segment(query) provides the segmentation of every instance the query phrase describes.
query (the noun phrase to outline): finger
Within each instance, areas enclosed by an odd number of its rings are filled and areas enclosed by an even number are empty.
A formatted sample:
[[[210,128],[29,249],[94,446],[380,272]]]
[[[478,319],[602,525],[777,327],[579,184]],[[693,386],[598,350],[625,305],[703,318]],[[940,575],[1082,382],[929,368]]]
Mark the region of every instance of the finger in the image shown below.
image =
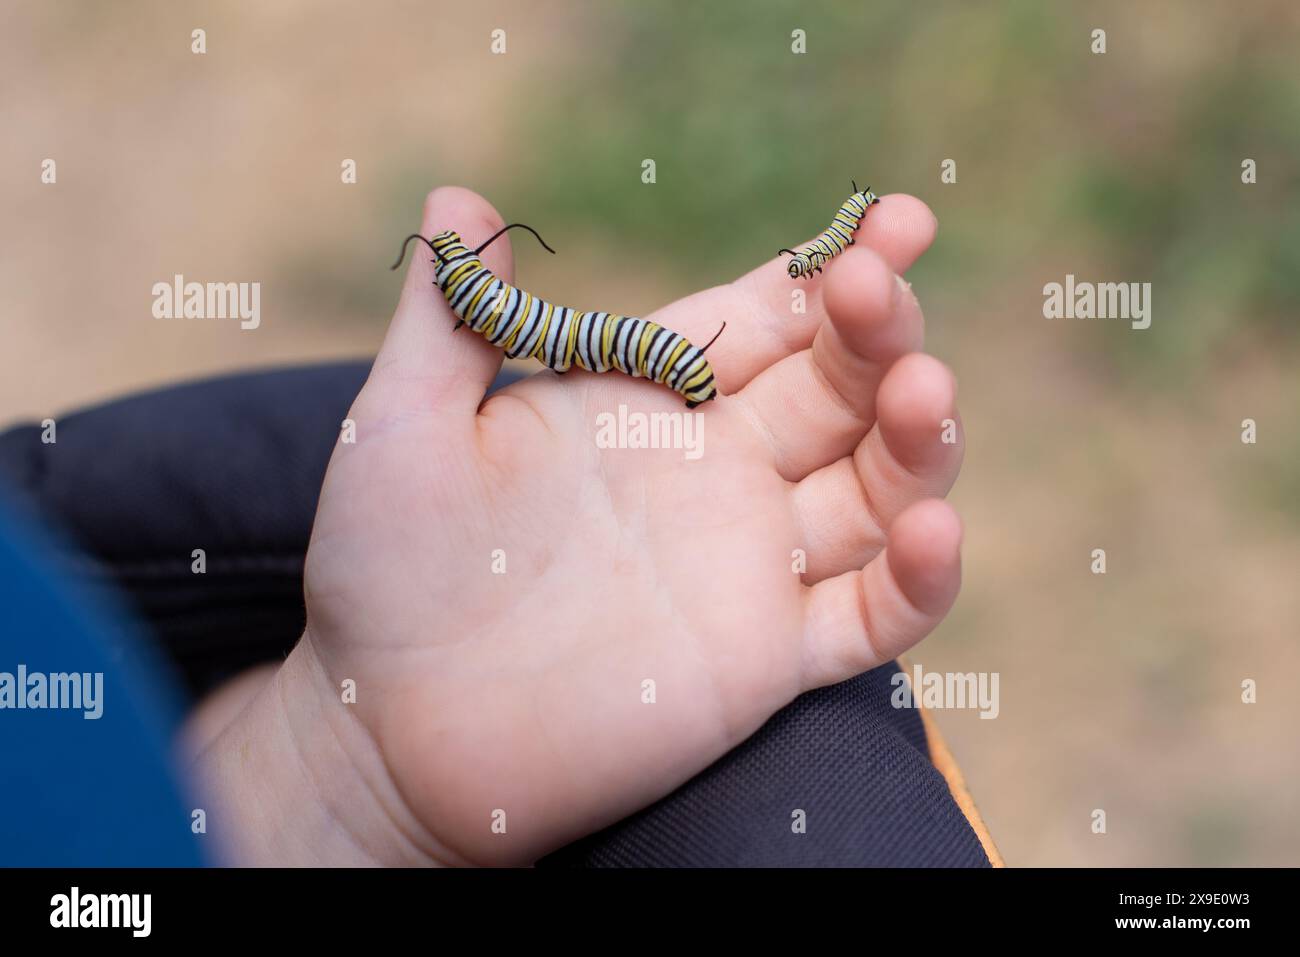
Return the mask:
[[[792,488],[792,503],[808,565],[802,579],[809,584],[865,566],[884,547],[889,529],[901,513],[919,500],[945,496],[956,480],[965,448],[956,407],[956,382],[942,362],[923,353],[913,353],[894,363],[881,384],[877,401],[877,423],[852,454],[810,474]]]
[[[811,348],[787,357],[755,378],[738,396],[771,445],[780,475],[793,482],[849,454],[873,425],[876,414],[876,393],[889,367],[902,355],[920,348],[924,334],[922,313],[914,296],[881,256],[868,249],[849,249],[826,284],[825,296],[829,321],[819,331]]]
[[[823,290],[826,279],[842,268],[841,257],[832,260],[823,273],[809,280],[792,280],[786,272],[787,257],[775,257],[734,282],[699,292],[658,310],[650,318],[702,345],[726,322],[727,329],[708,355],[724,394],[737,392],[759,373],[789,355],[807,348],[826,318]],[[902,274],[925,252],[935,237],[938,222],[924,202],[905,194],[891,194],[869,209],[854,237],[854,249],[870,249],[879,254],[894,272]]]
[[[438,409],[440,414],[475,411],[501,366],[504,354],[464,327],[457,329],[457,319],[434,280],[433,254],[426,244],[412,239],[408,251],[410,261],[399,302],[367,383],[367,390],[381,392],[404,410],[415,408]],[[457,187],[443,187],[430,192],[425,203],[420,234],[427,238],[447,229],[455,229],[467,245],[474,249],[504,225],[502,218],[486,200],[472,191]],[[499,238],[481,254],[485,265],[504,280],[512,281],[514,264],[507,234]]]
[[[933,630],[950,609],[960,588],[961,523],[955,511],[944,501],[931,499],[915,504],[898,517],[890,531],[888,546],[862,570],[851,571],[812,586],[807,593],[805,609],[803,686],[805,690],[835,683],[880,665],[907,651]]]

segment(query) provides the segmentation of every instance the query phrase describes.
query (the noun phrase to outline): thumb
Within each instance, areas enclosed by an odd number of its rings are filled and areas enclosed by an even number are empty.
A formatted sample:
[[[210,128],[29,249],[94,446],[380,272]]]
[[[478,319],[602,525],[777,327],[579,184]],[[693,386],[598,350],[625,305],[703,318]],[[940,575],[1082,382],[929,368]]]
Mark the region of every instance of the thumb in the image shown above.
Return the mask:
[[[383,404],[403,410],[434,409],[442,412],[474,414],[501,366],[504,354],[465,327],[456,328],[458,320],[434,280],[433,255],[427,244],[412,239],[408,250],[412,254],[399,301],[365,388]],[[471,249],[505,225],[501,217],[482,196],[461,187],[442,187],[431,192],[425,201],[420,234],[426,238],[448,229],[456,230]],[[507,282],[513,280],[513,259],[508,236],[502,236],[483,252],[484,265]]]

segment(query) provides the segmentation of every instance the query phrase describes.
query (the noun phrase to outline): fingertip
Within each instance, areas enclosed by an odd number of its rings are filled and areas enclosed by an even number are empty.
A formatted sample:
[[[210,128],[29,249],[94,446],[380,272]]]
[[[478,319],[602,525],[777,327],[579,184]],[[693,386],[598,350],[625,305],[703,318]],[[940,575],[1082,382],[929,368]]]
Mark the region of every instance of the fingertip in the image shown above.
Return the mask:
[[[944,499],[930,498],[915,503],[898,516],[890,529],[890,544],[900,543],[913,556],[932,561],[954,557],[959,552],[964,534],[963,524],[955,508]]]
[[[812,585],[810,592],[807,639],[811,653],[802,681],[807,689],[843,680],[898,656],[926,637],[951,607],[960,588],[962,524],[954,509],[941,499],[926,499],[900,513],[889,530],[885,552],[868,562],[863,570],[846,573]]]
[[[960,434],[948,438],[948,428],[956,419],[956,380],[951,370],[941,361],[927,354],[918,352],[908,354],[897,360],[884,377],[877,398],[877,414],[883,440],[893,457],[911,471],[948,458],[949,453],[960,450]]]
[[[892,271],[883,257],[871,248],[855,244],[828,266],[823,284],[823,296],[830,318],[853,318],[865,313],[878,316],[887,316],[897,292]]]
[[[480,225],[490,234],[504,225],[504,221],[500,214],[484,197],[472,190],[458,186],[440,186],[429,192],[424,200],[422,223],[424,228],[430,235],[451,227],[462,233],[473,225]]]
[[[903,273],[930,247],[937,235],[938,219],[925,202],[909,194],[897,193],[881,197],[881,202],[872,206],[864,218],[859,231],[859,238],[878,251],[896,272]]]
[[[927,615],[940,616],[951,606],[960,587],[961,552],[964,530],[960,517],[950,504],[940,499],[928,499],[916,503],[899,515],[889,529],[889,543],[886,553],[891,571],[900,589],[911,605]]]
[[[875,361],[889,360],[920,347],[923,328],[919,307],[914,300],[905,299],[895,273],[885,258],[875,250],[859,244],[848,250],[828,269],[823,291],[827,315],[845,346],[856,355]]]
[[[467,245],[473,247],[489,238],[506,224],[504,218],[490,202],[475,191],[459,186],[440,186],[427,193],[423,206],[422,233],[429,238],[448,229],[456,231]],[[506,234],[483,251],[484,265],[508,281],[512,279],[513,263],[510,239]]]

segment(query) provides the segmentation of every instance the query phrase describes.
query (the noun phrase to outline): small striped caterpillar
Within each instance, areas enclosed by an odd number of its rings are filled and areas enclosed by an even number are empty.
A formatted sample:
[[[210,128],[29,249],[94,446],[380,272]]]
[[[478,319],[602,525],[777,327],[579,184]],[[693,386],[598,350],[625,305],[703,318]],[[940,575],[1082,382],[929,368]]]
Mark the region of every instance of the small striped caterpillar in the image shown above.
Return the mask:
[[[399,267],[411,239],[420,239],[433,249],[436,282],[459,321],[456,328],[464,324],[512,357],[532,357],[561,375],[573,366],[598,373],[614,370],[662,384],[685,397],[687,409],[717,397],[714,373],[704,354],[725,328],[725,324],[708,344],[700,349],[679,334],[644,319],[599,312],[584,312],[551,304],[508,283],[489,271],[478,254],[509,229],[521,227],[530,231],[549,252],[555,253],[536,231],[522,223],[506,225],[476,249],[469,249],[453,229],[427,239],[418,233],[407,237],[395,269]]]
[[[779,253],[789,253],[792,257],[787,270],[791,278],[810,277],[814,271],[820,272],[827,261],[855,242],[852,236],[870,206],[881,201],[868,187],[860,191],[853,182],[853,192],[836,213],[830,226],[806,247],[797,253],[789,249],[780,249]]]

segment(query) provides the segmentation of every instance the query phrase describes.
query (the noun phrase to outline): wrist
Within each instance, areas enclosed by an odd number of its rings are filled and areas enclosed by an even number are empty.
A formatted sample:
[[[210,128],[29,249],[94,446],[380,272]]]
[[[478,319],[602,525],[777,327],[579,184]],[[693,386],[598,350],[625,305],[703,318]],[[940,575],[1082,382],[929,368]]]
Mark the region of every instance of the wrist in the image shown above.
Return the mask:
[[[197,758],[196,769],[209,836],[216,841],[218,862],[246,866],[341,866],[438,864],[447,859],[425,835],[393,785],[378,748],[320,662],[308,631],[276,672]]]

